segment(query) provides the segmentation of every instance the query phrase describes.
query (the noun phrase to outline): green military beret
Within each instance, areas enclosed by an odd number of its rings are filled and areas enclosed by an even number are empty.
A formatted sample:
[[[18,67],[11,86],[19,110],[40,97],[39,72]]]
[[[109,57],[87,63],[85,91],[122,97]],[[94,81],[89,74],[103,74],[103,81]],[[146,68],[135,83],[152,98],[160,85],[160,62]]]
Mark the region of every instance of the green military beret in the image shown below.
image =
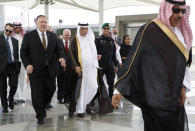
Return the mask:
[[[110,23],[105,23],[102,25],[102,29],[107,26],[108,26],[110,27]]]

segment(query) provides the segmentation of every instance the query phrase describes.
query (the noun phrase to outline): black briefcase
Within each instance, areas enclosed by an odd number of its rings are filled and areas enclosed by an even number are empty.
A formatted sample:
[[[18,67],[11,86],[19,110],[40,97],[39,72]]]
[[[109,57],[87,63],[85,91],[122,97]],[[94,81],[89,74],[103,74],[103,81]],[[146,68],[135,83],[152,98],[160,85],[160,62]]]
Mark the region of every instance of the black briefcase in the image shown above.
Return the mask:
[[[108,113],[112,113],[113,112],[112,103],[111,105],[111,100],[106,89],[104,82],[101,75],[100,71],[98,69],[98,84],[99,82],[98,86],[99,85],[98,89],[99,87],[98,91],[99,93],[97,94],[99,94],[98,98],[99,108],[99,112],[102,114]]]

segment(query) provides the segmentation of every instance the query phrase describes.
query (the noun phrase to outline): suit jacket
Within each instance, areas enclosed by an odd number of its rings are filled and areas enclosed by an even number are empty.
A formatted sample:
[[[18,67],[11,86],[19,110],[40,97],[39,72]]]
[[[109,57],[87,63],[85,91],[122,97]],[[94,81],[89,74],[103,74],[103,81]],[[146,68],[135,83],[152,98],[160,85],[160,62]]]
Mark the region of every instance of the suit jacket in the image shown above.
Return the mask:
[[[68,54],[70,48],[69,46],[67,54],[65,51],[65,47],[62,39],[59,39],[60,44],[64,47],[63,48],[65,54],[66,66],[66,70],[64,71],[64,69],[61,65],[57,59],[58,67],[58,72],[60,73],[61,72],[65,72],[66,71],[67,72],[68,70],[68,73],[71,69],[70,70],[71,66],[71,61],[69,56],[69,52]],[[70,42],[70,44],[71,44],[71,43]]]
[[[44,69],[47,64],[48,68],[48,74],[46,74],[46,75],[50,75],[51,77],[55,77],[57,72],[57,61],[56,63],[57,58],[65,58],[64,50],[62,45],[60,44],[59,40],[55,34],[51,32],[47,31],[46,31],[48,42],[47,48],[46,51],[43,47],[41,40],[37,31],[38,30],[33,30],[33,31],[26,33],[24,37],[20,52],[21,54],[21,59],[23,63],[25,68],[29,65],[32,65],[34,68],[33,73],[29,75],[31,78],[42,77],[42,75],[45,75],[45,72],[43,69]]]
[[[115,41],[120,47],[121,45],[121,40],[117,35],[117,37]]]
[[[0,34],[0,74],[4,73],[6,70],[6,68],[8,64],[8,53],[7,51],[5,37],[3,33],[1,36]],[[14,38],[12,36],[11,39],[13,47],[14,63],[17,63],[15,64],[16,66],[16,72],[18,73],[20,72],[20,68],[19,55],[18,50],[19,52],[18,42],[19,41]]]

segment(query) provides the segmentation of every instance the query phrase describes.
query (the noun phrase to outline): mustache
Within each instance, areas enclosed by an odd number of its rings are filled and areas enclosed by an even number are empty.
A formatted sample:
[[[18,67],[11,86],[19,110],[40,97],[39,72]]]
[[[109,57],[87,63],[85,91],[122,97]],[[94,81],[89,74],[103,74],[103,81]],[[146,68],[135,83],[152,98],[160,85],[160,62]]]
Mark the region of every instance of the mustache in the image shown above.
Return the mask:
[[[176,20],[179,21],[183,18],[181,17],[177,17]]]

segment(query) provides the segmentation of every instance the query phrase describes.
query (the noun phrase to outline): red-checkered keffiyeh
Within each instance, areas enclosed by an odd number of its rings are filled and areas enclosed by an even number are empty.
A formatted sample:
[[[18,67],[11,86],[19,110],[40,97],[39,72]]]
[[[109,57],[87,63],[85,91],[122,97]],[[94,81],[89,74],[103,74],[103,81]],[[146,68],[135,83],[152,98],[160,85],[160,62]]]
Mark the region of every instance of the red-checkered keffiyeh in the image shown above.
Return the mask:
[[[193,37],[191,28],[189,22],[190,10],[190,6],[186,5],[182,5],[184,6],[179,6],[186,9],[186,14],[184,14],[179,26],[178,26],[181,30],[184,37],[185,43],[188,51],[190,51],[192,44]],[[159,11],[159,14],[157,19],[164,23],[165,25],[173,31],[173,27],[171,25],[169,21],[169,19],[172,14],[172,6],[173,8],[174,4],[172,4],[164,0],[161,3]],[[174,1],[178,2],[182,2],[185,0],[174,0]]]
[[[22,36],[23,38],[25,33],[26,33],[23,27],[22,28],[22,24],[19,22],[13,22],[14,27],[20,27],[21,29],[21,33],[20,33]],[[13,34],[14,37],[15,33],[15,31]]]

